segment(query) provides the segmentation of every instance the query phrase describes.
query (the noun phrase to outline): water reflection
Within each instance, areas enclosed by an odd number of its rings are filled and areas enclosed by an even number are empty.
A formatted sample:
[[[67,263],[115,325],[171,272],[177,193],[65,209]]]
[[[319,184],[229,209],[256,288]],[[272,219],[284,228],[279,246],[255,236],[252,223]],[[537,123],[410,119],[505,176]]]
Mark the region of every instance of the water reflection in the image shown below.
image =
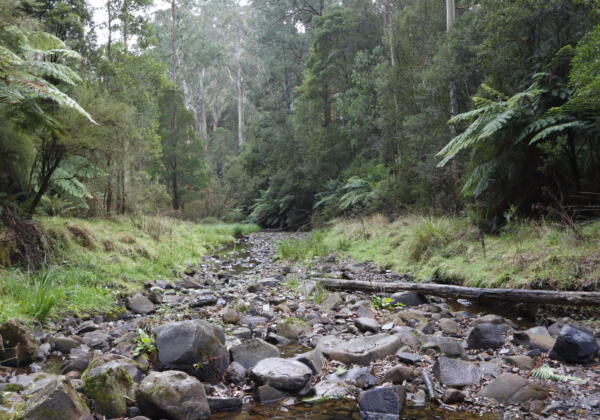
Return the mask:
[[[222,413],[211,416],[211,419],[244,420],[348,420],[360,420],[360,415],[356,401],[352,400],[340,400],[320,403],[316,405],[303,403],[287,406],[281,404],[263,405],[250,405],[246,407],[240,413]],[[498,420],[500,416],[490,415],[481,416],[477,414],[465,412],[453,412],[430,406],[424,407],[408,407],[403,411],[402,420]]]

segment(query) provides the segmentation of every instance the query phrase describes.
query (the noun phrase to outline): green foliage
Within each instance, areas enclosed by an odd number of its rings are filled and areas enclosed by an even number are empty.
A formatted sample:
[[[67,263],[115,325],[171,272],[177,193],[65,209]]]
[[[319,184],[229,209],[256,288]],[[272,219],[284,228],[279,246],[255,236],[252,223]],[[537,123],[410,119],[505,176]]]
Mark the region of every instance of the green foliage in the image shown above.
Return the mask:
[[[58,302],[59,298],[56,292],[54,279],[55,273],[50,269],[45,269],[35,273],[29,272],[21,275],[21,281],[25,283],[30,289],[27,294],[28,295],[24,303],[25,307],[25,312],[38,322],[45,323],[52,310]]]
[[[157,350],[155,341],[152,336],[142,329],[138,329],[138,334],[134,342],[136,346],[133,351],[133,356],[137,357],[143,354],[151,356],[155,354]]]
[[[314,231],[309,236],[302,238],[291,238],[280,241],[277,245],[276,258],[281,259],[298,261],[302,261],[310,259],[316,256],[325,256],[340,251],[347,250],[350,244],[348,240],[340,240],[331,242],[326,240],[325,232],[321,231]]]
[[[371,299],[371,304],[374,308],[378,309],[387,310],[395,310],[404,307],[405,305],[401,303],[393,303],[392,299],[388,297],[372,296]]]
[[[585,380],[573,376],[563,375],[555,373],[554,369],[547,365],[543,365],[538,368],[533,369],[531,372],[531,376],[535,378],[546,380],[550,380],[558,382],[569,382],[574,384],[578,384],[585,383]]]

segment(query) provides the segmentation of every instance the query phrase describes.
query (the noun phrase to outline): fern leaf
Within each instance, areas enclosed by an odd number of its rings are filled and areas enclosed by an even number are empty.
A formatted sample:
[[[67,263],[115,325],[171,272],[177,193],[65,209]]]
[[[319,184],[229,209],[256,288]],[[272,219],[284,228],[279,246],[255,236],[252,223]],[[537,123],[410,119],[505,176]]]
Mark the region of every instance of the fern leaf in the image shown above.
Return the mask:
[[[572,121],[566,123],[555,125],[548,127],[540,132],[530,140],[529,144],[531,145],[541,140],[545,139],[551,135],[563,132],[569,129],[576,128],[587,128],[587,126],[584,122],[580,121]]]

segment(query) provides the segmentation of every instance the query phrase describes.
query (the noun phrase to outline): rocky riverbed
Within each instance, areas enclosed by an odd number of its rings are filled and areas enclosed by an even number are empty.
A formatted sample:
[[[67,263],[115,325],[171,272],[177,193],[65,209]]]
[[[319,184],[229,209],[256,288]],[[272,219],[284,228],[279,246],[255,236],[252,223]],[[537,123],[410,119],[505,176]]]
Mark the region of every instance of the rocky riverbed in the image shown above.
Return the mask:
[[[480,305],[478,311],[469,310],[468,305],[410,293],[398,293],[374,305],[370,296],[362,293],[327,292],[311,279],[324,276],[390,282],[402,276],[365,264],[360,264],[331,256],[302,267],[273,262],[274,243],[291,234],[259,232],[241,241],[234,249],[207,258],[173,283],[149,279],[145,289],[127,299],[125,311],[82,319],[72,317],[50,324],[46,331],[31,332],[16,320],[0,326],[0,419],[63,420],[127,418],[138,419],[370,419],[374,420],[413,419],[591,419],[600,417],[600,371],[597,334],[590,326],[567,319],[546,319],[537,326],[511,315],[511,309],[500,304]],[[533,378],[532,369],[541,367],[556,380]]]

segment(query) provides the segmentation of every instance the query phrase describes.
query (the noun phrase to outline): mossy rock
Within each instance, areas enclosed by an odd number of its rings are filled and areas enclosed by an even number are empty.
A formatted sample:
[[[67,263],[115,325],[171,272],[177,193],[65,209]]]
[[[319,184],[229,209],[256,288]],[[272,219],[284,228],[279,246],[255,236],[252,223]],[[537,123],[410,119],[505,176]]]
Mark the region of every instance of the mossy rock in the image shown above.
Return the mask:
[[[289,339],[297,339],[305,335],[309,334],[312,330],[310,326],[303,320],[296,318],[286,318],[279,322],[276,328],[277,334]]]
[[[95,412],[102,414],[109,418],[123,417],[127,415],[127,408],[128,402],[134,400],[134,381],[128,370],[137,369],[136,363],[130,359],[124,358],[116,358],[113,360],[107,360],[107,357],[100,357],[92,361],[82,377],[84,384],[84,393],[93,401]]]

